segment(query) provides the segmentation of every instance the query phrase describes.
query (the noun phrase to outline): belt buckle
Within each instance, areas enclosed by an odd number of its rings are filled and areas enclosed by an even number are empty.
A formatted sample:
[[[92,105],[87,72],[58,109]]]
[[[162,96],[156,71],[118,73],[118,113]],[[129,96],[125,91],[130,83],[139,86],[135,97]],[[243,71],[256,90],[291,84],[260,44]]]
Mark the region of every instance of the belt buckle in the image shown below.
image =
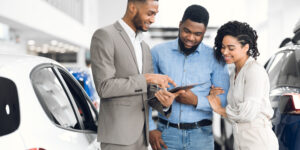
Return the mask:
[[[180,129],[180,123],[178,123],[178,129]]]

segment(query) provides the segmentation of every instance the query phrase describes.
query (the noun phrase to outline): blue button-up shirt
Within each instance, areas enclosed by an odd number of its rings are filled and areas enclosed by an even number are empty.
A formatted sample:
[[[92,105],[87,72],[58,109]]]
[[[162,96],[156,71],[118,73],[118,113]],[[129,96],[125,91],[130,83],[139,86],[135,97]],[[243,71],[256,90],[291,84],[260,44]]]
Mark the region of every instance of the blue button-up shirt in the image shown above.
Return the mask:
[[[195,106],[179,103],[175,99],[172,105],[172,113],[168,119],[163,116],[160,113],[158,117],[167,120],[173,123],[190,123],[199,121],[205,119],[212,119],[212,110],[209,103],[207,98],[205,97],[209,95],[210,88],[213,84],[216,87],[221,87],[225,90],[224,94],[220,95],[221,102],[224,108],[226,105],[226,98],[229,86],[229,77],[228,70],[226,66],[218,63],[214,56],[213,49],[202,43],[200,44],[195,52],[187,56],[185,56],[179,49],[178,40],[178,39],[165,43],[156,46],[151,49],[154,71],[156,73],[163,74],[167,75],[173,79],[177,86],[189,85],[190,84],[200,83],[201,85],[195,87],[190,90],[198,97],[198,103],[196,107]],[[150,131],[156,129],[156,125],[152,119],[152,110],[150,107],[149,112]],[[170,88],[175,88],[171,86]]]

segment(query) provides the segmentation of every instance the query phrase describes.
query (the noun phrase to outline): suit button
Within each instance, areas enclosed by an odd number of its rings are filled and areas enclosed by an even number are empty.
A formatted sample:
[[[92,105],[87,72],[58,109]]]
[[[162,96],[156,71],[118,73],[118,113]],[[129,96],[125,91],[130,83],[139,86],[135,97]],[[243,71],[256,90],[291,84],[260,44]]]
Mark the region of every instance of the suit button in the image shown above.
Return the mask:
[[[136,90],[134,91],[136,92],[142,92],[142,89],[138,89]]]

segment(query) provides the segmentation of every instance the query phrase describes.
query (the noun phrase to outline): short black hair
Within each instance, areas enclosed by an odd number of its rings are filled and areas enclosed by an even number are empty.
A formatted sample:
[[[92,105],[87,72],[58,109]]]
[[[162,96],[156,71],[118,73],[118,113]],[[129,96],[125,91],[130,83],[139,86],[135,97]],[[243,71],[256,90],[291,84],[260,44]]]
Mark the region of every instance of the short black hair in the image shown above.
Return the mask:
[[[227,35],[233,36],[233,37],[237,38],[237,39],[242,46],[244,46],[247,44],[249,44],[249,50],[247,51],[247,55],[250,56],[252,56],[255,60],[260,54],[257,47],[257,42],[258,36],[256,31],[248,24],[244,22],[234,21],[229,21],[223,25],[218,29],[217,34],[215,38],[214,48],[215,52],[214,51],[216,59],[221,63],[225,63],[225,61],[222,55],[221,51],[223,38]]]
[[[203,7],[199,5],[192,5],[187,8],[186,9],[182,18],[181,22],[183,22],[187,20],[187,19],[191,19],[190,20],[195,22],[202,23],[207,27],[209,20],[209,14],[207,10]]]

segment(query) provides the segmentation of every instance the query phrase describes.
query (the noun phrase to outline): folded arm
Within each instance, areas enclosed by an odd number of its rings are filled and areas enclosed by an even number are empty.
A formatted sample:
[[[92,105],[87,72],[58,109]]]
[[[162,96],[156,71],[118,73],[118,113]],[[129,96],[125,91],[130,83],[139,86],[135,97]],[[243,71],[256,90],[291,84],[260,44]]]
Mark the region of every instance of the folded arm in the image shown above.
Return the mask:
[[[228,82],[230,82],[228,70],[226,64],[225,66],[221,65],[223,64],[215,63],[214,68],[214,72],[212,73],[211,78],[212,86],[220,88],[223,90],[223,93],[220,93],[219,97],[221,106],[224,107],[227,105],[227,94],[229,89],[230,83]],[[206,96],[199,96],[198,99],[199,102],[201,101],[201,103],[199,103],[198,102],[197,109],[198,109],[206,111],[212,111],[212,109],[208,100],[209,91],[208,90]],[[200,94],[203,95],[205,94]]]

